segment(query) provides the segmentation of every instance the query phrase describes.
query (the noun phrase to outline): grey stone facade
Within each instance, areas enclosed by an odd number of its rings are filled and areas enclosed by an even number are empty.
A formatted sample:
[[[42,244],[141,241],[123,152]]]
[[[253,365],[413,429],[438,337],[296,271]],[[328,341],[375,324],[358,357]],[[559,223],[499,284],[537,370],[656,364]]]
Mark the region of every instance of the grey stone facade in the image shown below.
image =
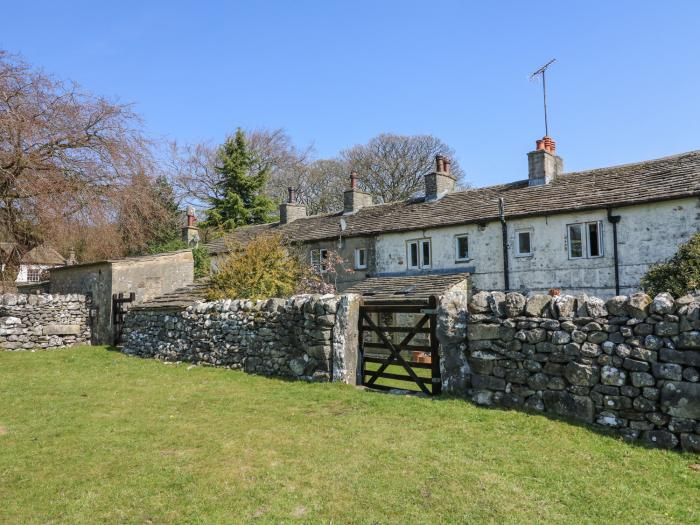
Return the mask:
[[[176,252],[147,256],[133,257],[60,267],[51,271],[50,286],[51,293],[78,293],[91,295],[96,316],[92,337],[92,344],[112,344],[114,338],[112,294],[124,293],[127,297],[131,292],[135,293],[135,303],[141,303],[193,283],[194,279],[194,264],[190,249]]]
[[[90,307],[89,300],[83,295],[76,294],[62,295],[42,295],[6,294],[0,296],[0,348],[8,350],[23,350],[39,348],[55,348],[89,343],[91,334],[89,312]]]
[[[130,355],[156,358],[168,361],[183,361],[244,370],[249,373],[316,380],[327,380],[331,377],[336,316],[339,300],[337,296],[298,296],[288,299],[271,299],[263,301],[229,300],[196,303],[183,310],[137,308],[127,314],[125,321],[123,352]],[[343,347],[339,341],[335,347]]]
[[[469,370],[469,397],[478,404],[545,412],[612,429],[628,440],[639,440],[652,446],[700,452],[700,305],[697,298],[688,296],[675,300],[668,294],[659,295],[653,300],[644,294],[614,297],[606,302],[592,297],[534,295],[528,298],[516,293],[482,292],[471,297],[467,325],[466,354]]]

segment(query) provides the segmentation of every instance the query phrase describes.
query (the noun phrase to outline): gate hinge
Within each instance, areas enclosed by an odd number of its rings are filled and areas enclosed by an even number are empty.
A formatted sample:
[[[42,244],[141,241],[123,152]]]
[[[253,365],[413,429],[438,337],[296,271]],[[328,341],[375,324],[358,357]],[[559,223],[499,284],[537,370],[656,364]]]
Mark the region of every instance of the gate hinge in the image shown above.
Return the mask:
[[[437,314],[437,309],[422,309],[421,308],[420,313],[424,314],[429,315]]]
[[[441,383],[441,378],[432,378],[432,382],[433,384],[437,383]]]

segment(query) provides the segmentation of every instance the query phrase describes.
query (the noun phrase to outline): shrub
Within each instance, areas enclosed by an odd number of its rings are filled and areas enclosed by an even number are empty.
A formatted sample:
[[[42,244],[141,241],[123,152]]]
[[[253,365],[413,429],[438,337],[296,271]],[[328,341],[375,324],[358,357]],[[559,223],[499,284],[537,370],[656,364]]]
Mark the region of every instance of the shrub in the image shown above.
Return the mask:
[[[695,234],[689,241],[679,246],[677,253],[666,262],[653,265],[651,267],[641,280],[641,284],[645,291],[653,296],[662,292],[668,292],[676,297],[680,297],[690,292],[700,289],[700,232]]]
[[[233,299],[263,299],[273,297],[285,297],[301,293],[336,293],[335,280],[339,266],[343,265],[343,259],[333,251],[328,251],[328,256],[322,263],[322,268],[314,268],[306,258],[303,249],[284,242],[281,236],[273,234],[259,236],[244,246],[235,245],[229,246],[229,253],[217,266],[210,278],[207,290],[207,298],[211,300],[228,298]]]

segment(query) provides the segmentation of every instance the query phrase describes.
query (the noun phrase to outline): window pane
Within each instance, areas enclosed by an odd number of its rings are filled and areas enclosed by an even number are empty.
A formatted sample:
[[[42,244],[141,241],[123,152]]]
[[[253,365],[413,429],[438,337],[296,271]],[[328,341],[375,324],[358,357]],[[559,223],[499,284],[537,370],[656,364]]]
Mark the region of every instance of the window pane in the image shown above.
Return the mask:
[[[356,249],[355,254],[355,262],[356,268],[360,269],[366,267],[365,256],[365,249]]]
[[[527,254],[531,253],[530,232],[519,232],[518,236],[519,248],[519,254]]]
[[[418,246],[416,242],[414,242],[409,244],[409,266],[413,267],[417,267],[418,265]]]
[[[588,223],[588,236],[589,256],[596,257],[601,255],[600,244],[599,226],[597,222],[595,223]]]
[[[422,241],[422,266],[430,266],[430,242],[428,241]]]
[[[582,237],[581,224],[575,225],[569,225],[569,249],[570,257],[574,258],[583,257],[583,248]]]
[[[468,237],[465,236],[457,238],[457,259],[464,259],[468,258]]]

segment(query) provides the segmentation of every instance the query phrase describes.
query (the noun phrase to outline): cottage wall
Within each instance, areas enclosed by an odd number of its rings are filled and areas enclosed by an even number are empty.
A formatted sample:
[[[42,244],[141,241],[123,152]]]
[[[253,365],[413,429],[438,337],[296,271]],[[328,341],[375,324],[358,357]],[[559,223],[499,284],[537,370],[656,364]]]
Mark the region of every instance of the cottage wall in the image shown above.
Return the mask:
[[[564,293],[587,293],[609,298],[615,294],[615,289],[612,224],[607,219],[607,210],[600,210],[507,220],[510,288],[524,292],[538,292],[560,287]],[[376,270],[378,274],[407,273],[406,241],[421,238],[431,238],[433,266],[426,272],[470,270],[475,289],[504,289],[502,233],[499,221],[481,225],[474,224],[379,235],[376,240]],[[700,200],[692,198],[612,209],[612,214],[622,216],[618,228],[618,243],[621,293],[632,293],[638,289],[640,279],[651,265],[665,260],[675,253],[679,244],[686,241],[700,229]],[[567,224],[601,221],[604,251],[602,257],[577,259],[570,259],[568,255]],[[527,230],[532,232],[533,255],[521,257],[515,255],[516,231]],[[462,262],[455,261],[455,236],[469,234],[469,260]]]
[[[89,343],[90,333],[89,301],[84,295],[74,294],[65,295],[35,294],[28,295],[20,294],[0,294],[0,349],[17,350],[41,348],[54,348]]]

